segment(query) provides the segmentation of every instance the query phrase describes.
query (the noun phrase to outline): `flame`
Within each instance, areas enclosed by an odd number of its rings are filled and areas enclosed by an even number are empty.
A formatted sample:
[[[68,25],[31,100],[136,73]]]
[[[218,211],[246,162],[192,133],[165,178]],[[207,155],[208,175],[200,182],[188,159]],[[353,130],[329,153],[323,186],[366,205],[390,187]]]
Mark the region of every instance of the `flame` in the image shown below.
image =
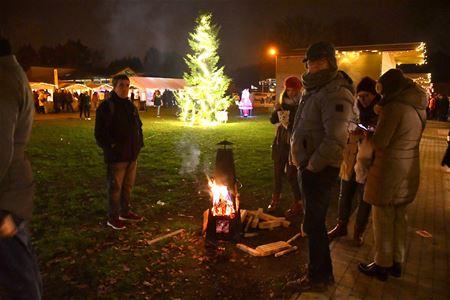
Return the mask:
[[[229,216],[232,218],[234,218],[236,212],[233,203],[231,194],[228,190],[227,186],[221,185],[217,185],[213,179],[209,179],[209,186],[212,194],[213,202],[213,206],[211,210],[214,216]]]

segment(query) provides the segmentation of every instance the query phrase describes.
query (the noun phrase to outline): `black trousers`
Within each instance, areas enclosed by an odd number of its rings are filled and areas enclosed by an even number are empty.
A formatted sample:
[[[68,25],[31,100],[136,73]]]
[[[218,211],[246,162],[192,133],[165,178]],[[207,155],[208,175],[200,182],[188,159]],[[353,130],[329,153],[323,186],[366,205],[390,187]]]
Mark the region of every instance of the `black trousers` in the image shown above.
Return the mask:
[[[340,192],[339,197],[338,207],[339,213],[338,220],[344,223],[348,223],[351,213],[352,205],[352,201],[355,196],[358,202],[357,214],[356,221],[356,225],[360,227],[365,228],[368,223],[369,218],[371,210],[371,205],[363,201],[364,185],[352,180],[351,181],[341,180]]]
[[[303,169],[298,171],[301,172],[301,185],[304,197],[305,207],[305,212],[303,228],[308,235],[309,243],[309,255],[308,274],[310,281],[318,283],[321,282],[327,282],[333,275],[332,265],[327,234],[326,223],[326,216],[330,201],[333,185],[337,184],[336,180],[340,169],[333,167],[327,167],[321,171],[316,173]]]
[[[301,198],[299,183],[297,176],[297,169],[294,165],[289,165],[287,159],[285,160],[274,160],[274,164],[273,195],[279,196],[282,190],[282,186],[283,178],[286,176],[292,191],[294,197],[294,201],[299,201]]]

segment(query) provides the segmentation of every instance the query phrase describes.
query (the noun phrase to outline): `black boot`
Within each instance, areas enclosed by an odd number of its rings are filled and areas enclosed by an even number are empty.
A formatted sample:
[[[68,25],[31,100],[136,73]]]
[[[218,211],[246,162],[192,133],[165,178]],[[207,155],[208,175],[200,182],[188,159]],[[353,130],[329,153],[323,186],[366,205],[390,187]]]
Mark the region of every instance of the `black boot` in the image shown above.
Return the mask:
[[[373,276],[382,281],[387,281],[388,275],[388,268],[382,267],[375,264],[375,262],[371,262],[373,263],[366,264],[360,263],[359,266],[359,271],[369,276]]]
[[[333,241],[335,238],[348,235],[347,234],[347,223],[348,222],[338,221],[338,223],[333,229],[328,232],[328,236],[329,242]]]
[[[277,208],[280,199],[280,195],[272,194],[272,198],[271,202],[268,206],[266,210],[268,212],[274,212]]]
[[[388,268],[388,270],[389,274],[397,278],[401,277],[402,270],[401,269],[401,263],[395,262],[394,262],[392,267]]]
[[[285,211],[285,217],[289,219],[298,217],[302,215],[303,213],[303,203],[300,201],[295,201],[288,210]]]

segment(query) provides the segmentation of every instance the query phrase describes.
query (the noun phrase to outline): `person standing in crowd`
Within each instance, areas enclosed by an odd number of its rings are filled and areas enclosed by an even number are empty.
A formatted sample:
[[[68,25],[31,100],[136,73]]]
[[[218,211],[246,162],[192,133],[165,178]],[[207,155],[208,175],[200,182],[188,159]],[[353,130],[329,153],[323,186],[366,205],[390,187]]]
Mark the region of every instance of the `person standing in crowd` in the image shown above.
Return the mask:
[[[363,263],[359,264],[359,270],[363,273],[385,281],[390,273],[394,277],[401,277],[401,265],[404,260],[406,244],[407,223],[406,208],[414,199],[418,190],[420,177],[419,154],[419,146],[426,120],[427,95],[426,91],[410,79],[406,78],[400,69],[391,69],[381,76],[377,84],[377,90],[382,96],[380,103],[382,109],[372,141],[375,148],[375,159],[369,170],[363,199],[372,205],[372,215],[375,246],[375,254],[374,261],[367,264]]]
[[[363,77],[356,87],[357,97],[357,107],[359,119],[358,125],[362,125],[362,128],[353,123],[349,125],[354,128],[349,133],[347,144],[343,154],[343,160],[340,171],[341,182],[338,206],[338,224],[327,234],[330,242],[336,238],[347,235],[347,229],[352,207],[352,201],[355,195],[358,197],[358,206],[353,238],[357,246],[363,245],[363,236],[370,214],[371,206],[362,199],[365,180],[367,176],[368,169],[372,161],[373,151],[370,141],[371,137],[371,129],[375,127],[378,118],[374,110],[375,105],[380,101],[381,97],[375,90],[376,81],[369,77]]]
[[[78,101],[79,117],[81,121],[85,107],[85,101],[86,101],[85,97],[84,92],[81,92],[78,97]]]
[[[93,108],[95,110],[96,110],[98,106],[99,100],[99,96],[97,91],[95,91],[92,95],[92,102],[91,100]]]
[[[30,138],[32,129],[34,105],[32,93],[26,76],[15,57],[11,52],[10,42],[0,36],[0,102],[1,106],[0,115],[0,134],[2,141],[0,148],[0,299],[17,299],[30,300],[41,299],[42,291],[42,284],[37,262],[27,225],[31,218],[33,205],[34,183],[31,165],[24,151]]]
[[[73,101],[73,97],[70,91],[66,90],[65,91],[65,96],[67,108],[67,112],[74,112],[73,106],[72,105]]]
[[[84,108],[83,108],[85,120],[91,120],[90,116],[91,102],[91,98],[88,93],[89,92],[85,92],[84,94],[83,92],[84,102]]]
[[[291,157],[292,161],[298,169],[302,193],[305,205],[305,213],[303,228],[309,239],[309,260],[307,273],[298,279],[287,283],[287,287],[301,291],[322,290],[334,282],[333,272],[325,221],[331,195],[331,190],[337,179],[342,158],[342,154],[348,137],[347,128],[352,115],[352,109],[354,101],[354,87],[351,78],[345,73],[338,70],[334,46],[328,42],[319,42],[309,46],[304,60],[307,70],[302,76],[303,92],[295,119],[291,141]]]
[[[107,225],[116,230],[126,229],[125,221],[134,222],[141,221],[143,218],[130,210],[130,201],[132,188],[135,181],[137,164],[137,160],[140,150],[143,146],[142,123],[139,117],[138,111],[128,98],[130,82],[129,78],[125,74],[115,75],[112,81],[113,85],[113,90],[108,99],[101,103],[96,113],[95,136],[97,143],[103,150],[105,163],[107,164],[107,174],[108,204],[109,204]]]
[[[153,95],[153,102],[155,107],[156,105],[157,109],[157,117],[160,117],[160,108],[162,104],[162,96],[160,90],[156,90]]]
[[[44,90],[40,90],[39,93],[38,99],[39,107],[39,111],[41,114],[45,114],[45,104],[47,101],[47,95]]]
[[[284,89],[280,101],[275,104],[275,109],[272,114],[270,120],[272,124],[277,124],[277,128],[276,135],[272,144],[272,159],[274,163],[274,174],[272,199],[267,209],[268,212],[272,212],[277,209],[280,199],[282,187],[282,181],[285,174],[291,187],[294,198],[294,201],[291,207],[285,214],[289,217],[299,216],[303,211],[303,206],[301,200],[300,190],[297,178],[297,168],[293,165],[289,164],[290,144],[290,139],[292,132],[292,128],[295,115],[301,95],[302,84],[299,78],[293,76],[286,79],[284,83]]]

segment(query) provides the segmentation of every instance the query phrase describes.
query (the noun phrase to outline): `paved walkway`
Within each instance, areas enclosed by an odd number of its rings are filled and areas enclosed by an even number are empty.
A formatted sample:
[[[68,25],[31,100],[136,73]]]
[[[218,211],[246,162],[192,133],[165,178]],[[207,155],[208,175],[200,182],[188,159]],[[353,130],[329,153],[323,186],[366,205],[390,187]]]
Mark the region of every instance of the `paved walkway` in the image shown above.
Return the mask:
[[[436,122],[429,121],[421,142],[421,183],[416,200],[408,208],[409,221],[406,260],[403,267],[404,273],[401,278],[390,277],[386,283],[360,273],[357,269],[358,262],[372,262],[374,248],[373,235],[370,223],[365,238],[365,244],[359,248],[352,245],[351,233],[345,238],[341,238],[331,244],[331,248],[336,284],[325,293],[312,293],[294,294],[291,299],[427,299],[450,299],[450,169],[439,166],[447,145],[446,137],[450,127],[450,123]],[[433,236],[426,238],[417,234],[417,230],[425,230]],[[353,216],[348,229],[353,229],[354,216]]]

